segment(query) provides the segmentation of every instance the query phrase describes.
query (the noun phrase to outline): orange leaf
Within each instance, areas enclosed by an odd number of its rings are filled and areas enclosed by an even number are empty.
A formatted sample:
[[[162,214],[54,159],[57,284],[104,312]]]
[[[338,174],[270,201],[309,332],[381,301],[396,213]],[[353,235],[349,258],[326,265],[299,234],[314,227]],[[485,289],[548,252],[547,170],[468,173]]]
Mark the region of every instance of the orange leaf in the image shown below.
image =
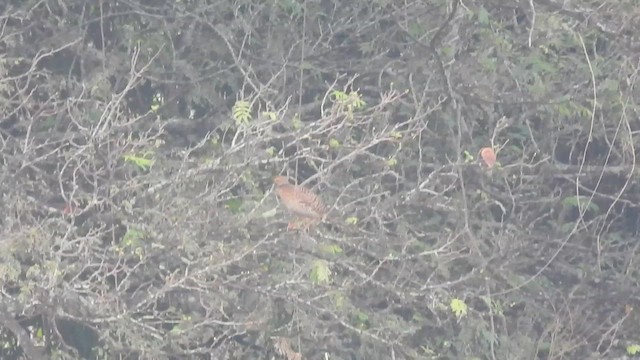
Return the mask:
[[[486,147],[481,149],[480,154],[483,160],[488,167],[491,168],[495,165],[497,158],[496,160],[496,155],[493,149],[489,147]]]

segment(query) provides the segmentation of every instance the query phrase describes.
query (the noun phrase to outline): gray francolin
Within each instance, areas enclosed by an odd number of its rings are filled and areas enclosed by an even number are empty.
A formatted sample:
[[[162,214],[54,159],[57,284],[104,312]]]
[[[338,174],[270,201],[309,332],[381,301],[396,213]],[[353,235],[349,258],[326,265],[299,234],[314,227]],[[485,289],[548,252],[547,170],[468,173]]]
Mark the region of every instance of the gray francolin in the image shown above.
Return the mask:
[[[299,222],[290,222],[287,229],[296,229],[301,221],[306,231],[311,226],[319,223],[327,212],[327,208],[320,198],[310,190],[302,186],[298,186],[290,184],[289,179],[284,176],[276,176],[273,181],[275,185],[275,192],[281,203],[291,214],[299,218]]]

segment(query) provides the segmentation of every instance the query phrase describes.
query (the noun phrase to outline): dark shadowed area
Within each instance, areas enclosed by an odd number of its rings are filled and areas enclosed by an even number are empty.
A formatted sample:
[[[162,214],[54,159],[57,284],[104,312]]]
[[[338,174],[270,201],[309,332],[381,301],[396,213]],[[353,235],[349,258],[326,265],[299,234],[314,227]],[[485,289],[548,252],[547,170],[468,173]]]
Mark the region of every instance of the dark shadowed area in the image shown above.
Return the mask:
[[[636,165],[640,138],[640,5],[637,1],[481,0],[361,1],[313,0],[117,0],[4,0],[0,6],[0,359],[321,359],[325,360],[454,359],[621,359],[640,354],[640,178]],[[321,198],[329,210],[323,222],[307,231],[286,228],[292,217],[274,195],[273,178],[284,174]]]

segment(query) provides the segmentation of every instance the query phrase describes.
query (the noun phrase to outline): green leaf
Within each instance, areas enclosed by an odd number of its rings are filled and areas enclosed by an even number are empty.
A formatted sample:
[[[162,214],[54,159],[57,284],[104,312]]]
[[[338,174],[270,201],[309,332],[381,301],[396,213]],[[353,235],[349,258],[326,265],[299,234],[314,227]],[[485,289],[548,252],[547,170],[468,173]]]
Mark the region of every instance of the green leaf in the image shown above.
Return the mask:
[[[439,48],[440,52],[441,51],[445,58],[448,58],[453,56],[455,52],[455,50],[453,47],[447,46],[444,46]]]
[[[366,102],[365,102],[357,91],[350,93],[350,98],[351,102],[350,106],[352,106],[354,110],[355,109],[360,109],[366,106]]]
[[[638,344],[634,344],[627,346],[626,350],[628,354],[629,355],[634,356],[632,355],[640,354],[640,345]]]
[[[312,63],[308,62],[303,62],[299,65],[301,69],[306,70],[314,70],[315,68]]]
[[[560,229],[563,234],[569,234],[574,229],[575,225],[574,223],[568,223],[561,225]]]
[[[342,293],[334,293],[333,295],[333,299],[336,309],[340,309],[344,307],[347,303],[347,301],[345,297]]]
[[[333,254],[339,254],[343,252],[343,250],[340,246],[331,244],[329,245],[322,245],[320,248],[320,250],[326,253]]]
[[[614,79],[607,79],[604,81],[605,89],[606,89],[611,92],[617,92],[619,89],[620,84],[618,80]]]
[[[293,128],[297,130],[298,129],[302,128],[303,124],[300,118],[299,114],[296,113],[293,118],[292,120]]]
[[[463,153],[465,163],[469,163],[474,161],[474,156],[466,150]]]
[[[333,101],[341,105],[346,106],[349,111],[357,110],[362,108],[366,106],[366,102],[365,102],[357,91],[354,91],[347,94],[347,93],[338,90],[334,90],[331,94]]]
[[[291,17],[297,17],[301,15],[303,11],[303,7],[297,2],[293,0],[280,0],[275,3],[281,8],[281,9]]]
[[[478,20],[480,24],[485,25],[489,24],[489,14],[484,7],[480,7],[480,8],[477,14]]]
[[[237,214],[241,212],[241,207],[243,203],[241,199],[239,198],[232,198],[234,199],[230,199],[226,202],[225,207],[230,210],[232,214]]]
[[[148,171],[153,164],[155,162],[151,159],[146,158],[146,155],[141,156],[131,155],[124,155],[123,157],[125,162],[130,163],[136,166],[142,170],[143,171]]]
[[[217,148],[219,147],[221,143],[220,144],[220,139],[218,135],[216,134],[214,135],[213,135],[210,141],[212,146],[215,148]]]
[[[331,282],[331,272],[327,262],[323,260],[316,260],[313,264],[310,275],[310,279],[313,283],[318,284],[325,284]]]
[[[582,206],[589,204],[587,210],[592,210],[590,211],[598,212],[599,210],[599,206],[593,202],[594,201],[589,202],[589,197],[583,196],[579,197],[575,196],[570,196],[572,197],[567,197],[563,199],[562,203],[564,206],[577,208],[579,204]]]
[[[353,225],[357,224],[358,220],[358,218],[354,216],[350,217],[348,217],[345,221],[346,224]]]
[[[232,108],[232,116],[235,121],[237,126],[248,124],[252,120],[251,110],[251,106],[250,102],[243,100],[238,100]]]
[[[262,213],[262,217],[265,218],[270,218],[275,216],[277,212],[278,211],[274,208],[270,210]]]
[[[358,45],[359,47],[360,52],[361,52],[366,56],[371,56],[373,55],[375,51],[375,47],[373,43],[374,42],[362,42]]]
[[[456,298],[455,298],[451,300],[450,304],[450,308],[457,318],[459,319],[467,315],[468,308],[464,301]]]
[[[154,94],[150,108],[151,111],[155,113],[156,112],[157,112],[160,107],[164,103],[164,99],[162,95],[163,94],[157,93],[155,94]]]
[[[422,36],[426,33],[425,28],[422,23],[423,22],[417,22],[413,21],[415,22],[410,22],[408,28],[408,32],[413,36],[417,38],[423,37]]]
[[[262,116],[267,118],[271,121],[276,121],[277,119],[277,114],[274,112],[268,111],[264,111],[263,113],[262,111]]]
[[[122,238],[121,243],[124,247],[129,247],[133,248],[137,247],[141,244],[141,240],[144,236],[144,233],[136,228],[130,227]]]
[[[329,142],[329,147],[334,149],[340,147],[340,142],[336,139],[331,138]]]
[[[276,148],[272,146],[273,147],[270,147],[266,149],[266,153],[271,157],[275,156],[276,152]]]
[[[361,329],[366,329],[369,327],[368,322],[369,322],[369,318],[367,314],[360,311],[357,311],[355,315],[353,320],[355,326]]]
[[[338,90],[334,90],[331,94],[331,96],[335,102],[343,103],[344,101],[345,103],[348,98],[348,95],[344,92]]]

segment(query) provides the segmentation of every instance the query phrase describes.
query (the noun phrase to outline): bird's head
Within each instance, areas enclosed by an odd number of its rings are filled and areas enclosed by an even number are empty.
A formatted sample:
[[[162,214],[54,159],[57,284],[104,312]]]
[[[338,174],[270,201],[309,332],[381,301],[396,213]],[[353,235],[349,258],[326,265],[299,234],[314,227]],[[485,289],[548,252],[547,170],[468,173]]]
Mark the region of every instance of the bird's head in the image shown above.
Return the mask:
[[[288,178],[284,176],[277,176],[273,179],[273,183],[278,187],[279,187],[291,184],[290,183]]]

